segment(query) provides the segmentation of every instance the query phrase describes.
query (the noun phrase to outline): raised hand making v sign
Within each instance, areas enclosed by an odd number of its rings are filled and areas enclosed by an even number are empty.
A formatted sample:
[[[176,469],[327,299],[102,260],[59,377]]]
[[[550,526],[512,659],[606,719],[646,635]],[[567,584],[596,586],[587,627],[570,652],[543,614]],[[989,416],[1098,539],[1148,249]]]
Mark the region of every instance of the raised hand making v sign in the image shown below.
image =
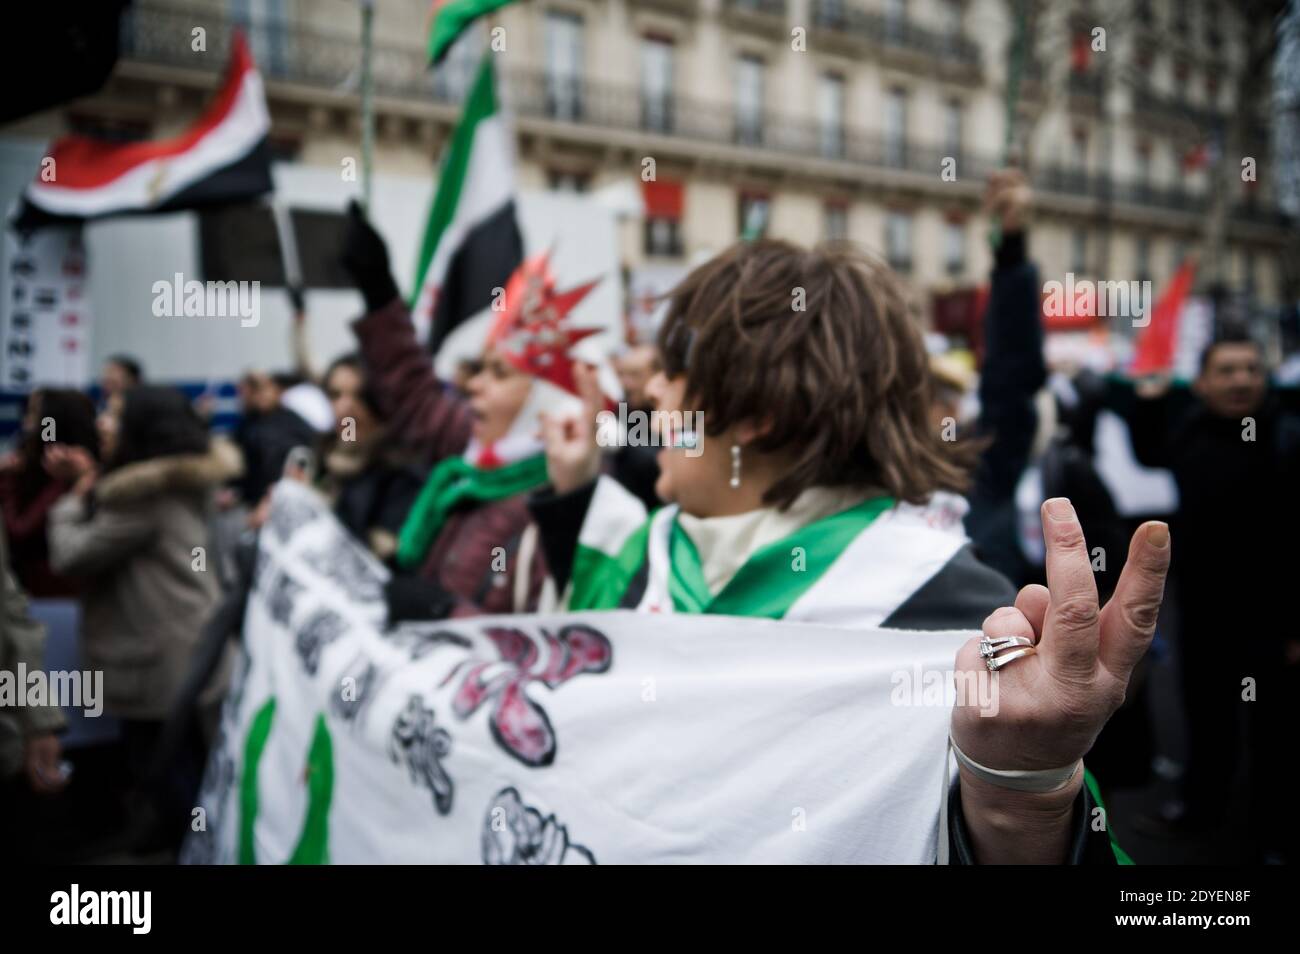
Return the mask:
[[[975,855],[981,863],[1060,863],[1067,856],[1072,817],[1083,778],[1080,763],[1106,722],[1123,701],[1132,672],[1152,641],[1171,553],[1169,531],[1164,523],[1148,522],[1137,529],[1131,542],[1127,561],[1111,600],[1102,609],[1082,528],[1068,499],[1054,498],[1042,504],[1048,584],[1023,587],[1013,605],[991,613],[982,626],[986,639],[1022,638],[1034,649],[997,670],[999,710],[991,717],[972,704],[955,707],[951,729],[954,745],[967,757],[960,768],[962,811]],[[1056,769],[1065,783],[1051,791],[1028,791],[1006,786],[1007,775],[1033,780],[1047,777]],[[987,668],[977,639],[971,639],[957,655],[957,670],[972,673]]]

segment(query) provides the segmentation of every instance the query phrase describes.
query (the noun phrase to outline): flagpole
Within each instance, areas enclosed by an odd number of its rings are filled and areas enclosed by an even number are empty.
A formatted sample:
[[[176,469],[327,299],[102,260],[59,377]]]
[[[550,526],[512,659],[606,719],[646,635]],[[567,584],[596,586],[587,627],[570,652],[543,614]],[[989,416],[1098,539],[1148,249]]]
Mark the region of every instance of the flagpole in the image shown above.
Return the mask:
[[[361,0],[361,114],[362,136],[362,205],[368,214],[370,210],[372,158],[374,130],[372,64],[373,0]]]

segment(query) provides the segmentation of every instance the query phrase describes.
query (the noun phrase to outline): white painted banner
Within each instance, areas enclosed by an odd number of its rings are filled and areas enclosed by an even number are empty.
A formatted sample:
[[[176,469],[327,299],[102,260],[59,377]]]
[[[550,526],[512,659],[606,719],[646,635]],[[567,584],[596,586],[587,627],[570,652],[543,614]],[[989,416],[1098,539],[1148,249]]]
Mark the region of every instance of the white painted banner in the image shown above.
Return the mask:
[[[385,629],[382,586],[388,574],[304,486],[281,482],[265,529],[244,629],[244,650],[201,795],[202,827],[185,846],[189,862],[298,863],[931,863],[935,860],[951,699],[949,669],[965,634],[871,631],[714,616],[672,616],[618,612],[479,618]]]

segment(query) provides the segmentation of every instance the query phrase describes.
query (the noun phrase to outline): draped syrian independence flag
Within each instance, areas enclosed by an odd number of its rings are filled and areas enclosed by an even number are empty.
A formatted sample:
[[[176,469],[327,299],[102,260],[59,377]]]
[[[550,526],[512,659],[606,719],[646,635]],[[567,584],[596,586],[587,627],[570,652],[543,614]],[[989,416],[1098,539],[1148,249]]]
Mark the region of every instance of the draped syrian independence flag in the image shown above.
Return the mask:
[[[271,191],[269,136],[270,122],[262,82],[242,34],[235,34],[226,81],[206,113],[183,134],[167,140],[121,143],[69,135],[53,143],[38,175],[25,191],[17,225],[29,228],[51,219],[93,219],[111,215],[165,212],[254,197]]]
[[[467,98],[461,120],[454,131],[428,218],[416,270],[417,277],[412,302],[413,319],[421,335],[427,332],[430,349],[436,353],[448,334],[468,319],[486,310],[492,303],[494,288],[503,288],[523,260],[523,241],[516,217],[512,132],[498,105],[492,53],[485,56]]]
[[[341,526],[322,498],[292,481],[279,483],[258,546],[257,575],[243,626],[242,662],[234,675],[199,798],[208,825],[190,835],[181,860],[192,863],[468,863],[501,864],[870,862],[929,864],[939,859],[939,822],[946,798],[947,733],[954,698],[953,659],[971,633],[898,631],[713,615],[661,615],[623,611],[448,620],[386,628],[383,590],[389,571]]]

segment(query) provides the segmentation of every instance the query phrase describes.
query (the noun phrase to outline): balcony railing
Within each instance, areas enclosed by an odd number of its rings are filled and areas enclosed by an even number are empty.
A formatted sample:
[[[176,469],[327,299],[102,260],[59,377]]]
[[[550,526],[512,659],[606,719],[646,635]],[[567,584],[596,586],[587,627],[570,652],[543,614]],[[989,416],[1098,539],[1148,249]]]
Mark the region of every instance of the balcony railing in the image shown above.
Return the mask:
[[[867,10],[845,0],[812,0],[812,26],[894,49],[919,54],[973,68],[980,65],[980,50],[977,44],[963,34],[946,32],[921,26],[906,17],[893,17]]]
[[[1139,86],[1133,90],[1133,109],[1136,114],[1154,116],[1162,119],[1179,121],[1207,129],[1216,126],[1225,119],[1224,113],[1217,109],[1194,104],[1179,96],[1171,96],[1159,93],[1145,86]]]
[[[786,0],[725,0],[725,5],[728,10],[744,14],[751,14],[784,18],[786,13]]]
[[[999,164],[994,156],[885,135],[843,123],[831,123],[770,111],[737,111],[734,106],[661,91],[652,94],[634,86],[590,81],[582,77],[517,70],[505,74],[511,109],[524,120],[554,122],[557,127],[588,136],[619,133],[665,137],[690,152],[702,144],[743,148],[796,161],[818,159],[843,164],[842,174],[852,174],[852,168],[905,172],[937,178],[947,157],[956,158],[958,181],[980,181]],[[122,58],[129,61],[197,70],[214,76],[224,62],[234,24],[220,9],[208,16],[194,9],[137,4],[123,24]],[[295,24],[242,24],[267,79],[356,96],[358,45],[355,37],[315,32]],[[373,57],[376,91],[380,96],[458,107],[468,85],[469,73],[458,73],[450,62],[437,71],[428,70],[421,47],[377,45]],[[1033,185],[1042,192],[1199,213],[1206,208],[1207,197],[1176,188],[1161,189],[1055,167],[1036,167]],[[1261,203],[1233,212],[1237,220],[1275,222],[1279,214]],[[191,32],[197,25],[207,29],[207,52],[192,51]]]

